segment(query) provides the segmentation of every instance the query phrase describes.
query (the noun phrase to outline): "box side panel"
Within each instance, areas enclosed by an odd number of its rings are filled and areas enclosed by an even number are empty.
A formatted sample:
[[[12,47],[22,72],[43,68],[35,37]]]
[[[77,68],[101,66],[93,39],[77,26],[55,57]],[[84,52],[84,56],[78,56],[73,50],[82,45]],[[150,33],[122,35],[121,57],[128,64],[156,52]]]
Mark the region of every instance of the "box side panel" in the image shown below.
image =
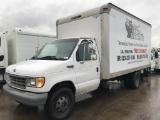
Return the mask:
[[[109,14],[109,59],[110,63],[109,72],[110,76],[108,78],[104,78],[106,79],[114,77],[132,72],[142,68],[145,67],[149,66],[151,55],[150,57],[151,51],[151,28],[150,26],[136,20],[112,8]],[[107,69],[106,72],[107,73],[108,73]]]
[[[37,51],[38,43],[38,36],[23,35],[19,34],[17,36],[17,42],[18,42],[17,46],[18,44],[17,49],[18,49],[17,52],[17,62],[25,61],[25,60],[29,59],[35,55]]]
[[[56,39],[53,37],[43,37],[39,36],[38,39],[38,46],[36,47],[38,47],[37,51],[41,49],[43,46],[49,42],[54,41]]]
[[[58,25],[57,28],[58,34],[57,32],[58,36],[58,39],[67,38],[79,37],[83,37],[96,38],[96,41],[98,45],[99,51],[100,53],[101,49],[100,51],[101,45],[101,15],[99,14],[97,15],[91,16],[86,18],[80,19],[70,22]]]
[[[17,59],[17,53],[16,46],[17,48],[16,39],[16,33],[12,31],[9,31],[6,35],[7,40],[8,54],[8,65],[15,64]]]

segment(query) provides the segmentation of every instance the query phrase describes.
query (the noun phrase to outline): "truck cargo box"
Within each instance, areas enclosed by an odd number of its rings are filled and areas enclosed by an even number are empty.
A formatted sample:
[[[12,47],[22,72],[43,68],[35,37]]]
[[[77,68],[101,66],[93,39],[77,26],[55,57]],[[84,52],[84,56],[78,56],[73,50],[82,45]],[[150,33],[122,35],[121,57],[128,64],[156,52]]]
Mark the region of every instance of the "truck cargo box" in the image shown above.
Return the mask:
[[[39,50],[47,43],[56,39],[56,35],[52,33],[43,32],[39,31],[30,30],[18,28],[14,28],[9,30],[8,30],[2,33],[0,33],[0,81],[1,83],[2,78],[1,74],[2,75],[4,75],[5,69],[8,65],[11,65],[19,62],[24,61],[28,59],[31,59],[37,52]],[[3,80],[4,80],[4,76],[3,76]]]
[[[47,43],[54,40],[57,37],[53,34],[49,33],[41,32],[30,30],[22,29],[18,28],[14,28],[5,32],[8,45],[8,63],[9,65],[29,59],[34,56],[39,49]]]
[[[110,3],[109,4],[84,12],[64,18],[57,20],[57,35],[58,39],[64,38],[77,37],[88,37],[95,38],[98,45],[99,51],[101,55],[100,59],[101,63],[101,79],[108,79],[112,78],[129,73],[145,68],[150,67],[151,53],[151,26],[150,24],[127,12]]]

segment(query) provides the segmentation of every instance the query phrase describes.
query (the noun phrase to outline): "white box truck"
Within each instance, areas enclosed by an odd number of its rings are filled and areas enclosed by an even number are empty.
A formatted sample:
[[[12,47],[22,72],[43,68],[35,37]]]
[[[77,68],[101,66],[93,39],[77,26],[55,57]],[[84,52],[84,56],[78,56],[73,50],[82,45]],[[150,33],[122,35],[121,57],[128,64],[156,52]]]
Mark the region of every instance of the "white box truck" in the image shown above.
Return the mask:
[[[29,59],[35,55],[38,50],[47,43],[56,39],[56,37],[53,33],[49,33],[38,31],[31,30],[18,28],[15,28],[8,30],[0,34],[0,73],[1,77],[0,82],[4,82],[4,77],[3,77],[5,70],[5,68],[9,65],[17,63]]]
[[[134,89],[138,88],[141,76],[144,71],[150,67],[151,52],[151,25],[144,21],[117,7],[110,3],[100,7],[81,13],[57,20],[57,31],[58,39],[48,44],[31,59],[24,62],[7,67],[6,72],[6,76],[7,84],[3,88],[4,92],[9,96],[18,102],[21,103],[32,106],[45,105],[45,109],[50,118],[55,119],[64,119],[69,116],[74,107],[75,97],[81,94],[96,90],[101,84],[105,85],[105,82],[112,80],[124,80],[125,86]]]
[[[154,60],[155,62],[155,69],[154,67],[155,72],[159,72],[160,68],[160,48],[159,47],[157,48],[156,49],[153,54],[155,58]]]

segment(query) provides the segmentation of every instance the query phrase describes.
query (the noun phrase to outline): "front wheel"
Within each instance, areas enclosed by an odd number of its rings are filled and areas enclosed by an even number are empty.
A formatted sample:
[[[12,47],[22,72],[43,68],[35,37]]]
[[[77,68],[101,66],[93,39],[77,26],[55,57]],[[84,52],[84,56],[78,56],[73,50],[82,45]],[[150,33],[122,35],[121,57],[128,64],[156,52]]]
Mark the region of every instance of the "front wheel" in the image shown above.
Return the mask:
[[[75,96],[72,90],[68,88],[62,88],[58,89],[53,95],[52,94],[49,100],[47,102],[45,106],[45,108],[46,112],[51,119],[59,120],[63,120],[67,118],[68,118],[72,111],[74,107],[75,100]]]

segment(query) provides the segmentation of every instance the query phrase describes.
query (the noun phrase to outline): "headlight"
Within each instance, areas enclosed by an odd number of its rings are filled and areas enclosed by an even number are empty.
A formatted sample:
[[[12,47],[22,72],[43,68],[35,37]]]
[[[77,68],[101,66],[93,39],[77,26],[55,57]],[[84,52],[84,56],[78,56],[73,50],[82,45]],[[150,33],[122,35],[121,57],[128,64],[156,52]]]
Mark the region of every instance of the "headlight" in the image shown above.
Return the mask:
[[[26,86],[29,87],[36,87],[36,85],[35,78],[27,78],[26,81]]]
[[[5,73],[5,78],[8,83],[10,83],[11,80],[9,74],[7,73]]]
[[[39,88],[44,86],[45,82],[45,78],[43,77],[40,77],[36,78],[28,78],[26,84],[27,87],[35,87]]]

